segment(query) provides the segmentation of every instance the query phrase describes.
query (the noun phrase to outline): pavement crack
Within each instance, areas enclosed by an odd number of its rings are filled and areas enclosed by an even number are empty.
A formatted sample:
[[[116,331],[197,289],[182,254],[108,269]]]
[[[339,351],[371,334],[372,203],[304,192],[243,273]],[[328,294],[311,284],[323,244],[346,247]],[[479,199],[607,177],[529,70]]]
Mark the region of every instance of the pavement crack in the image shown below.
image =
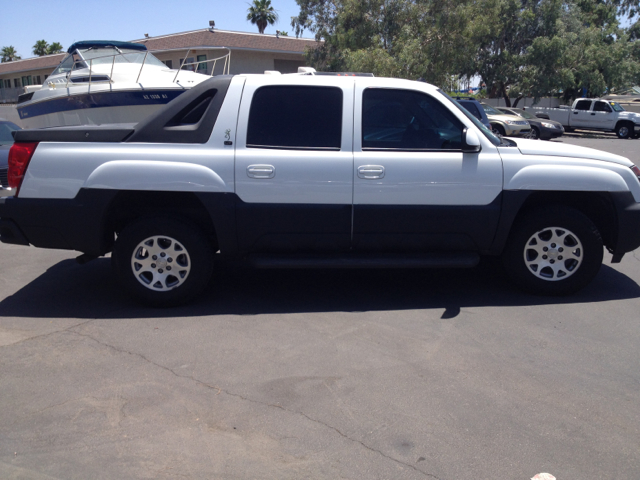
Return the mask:
[[[216,395],[223,393],[229,396],[238,398],[248,402],[272,408],[276,408],[288,413],[299,415],[310,421],[332,430],[342,437],[349,441],[359,444],[364,448],[398,464],[411,469],[425,476],[437,480],[441,480],[436,476],[425,472],[408,463],[403,462],[367,445],[361,441],[350,437],[337,428],[319,420],[313,418],[302,412],[287,409],[281,405],[268,403],[263,402],[249,398],[239,394],[230,392],[215,385],[210,384],[188,375],[181,375],[170,368],[153,361],[141,354],[136,352],[132,352],[103,342],[90,335],[71,330],[70,333],[87,338],[105,347],[117,352],[135,356],[161,369],[166,371],[179,378],[189,380],[207,388],[216,391]]]
[[[62,329],[53,331],[43,334],[41,334],[29,337],[14,343],[10,343],[6,345],[0,346],[0,348],[4,348],[18,345],[34,340],[48,337],[56,334],[63,333],[69,331],[74,328],[82,326],[97,319],[89,319],[91,320],[86,320],[77,324],[72,325]]]

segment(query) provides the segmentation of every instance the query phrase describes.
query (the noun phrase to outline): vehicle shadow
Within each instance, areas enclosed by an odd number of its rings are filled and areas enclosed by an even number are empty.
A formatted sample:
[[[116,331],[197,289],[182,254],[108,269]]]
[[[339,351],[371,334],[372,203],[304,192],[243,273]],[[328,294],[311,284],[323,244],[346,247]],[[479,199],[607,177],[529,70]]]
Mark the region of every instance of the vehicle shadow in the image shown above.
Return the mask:
[[[0,316],[9,317],[105,319],[116,318],[149,318],[236,315],[346,311],[350,312],[425,309],[444,309],[443,318],[454,318],[464,307],[503,306],[523,306],[553,304],[587,303],[636,298],[640,297],[640,287],[633,279],[604,264],[595,280],[583,290],[569,297],[543,297],[524,294],[512,285],[495,259],[484,259],[475,269],[391,270],[264,270],[241,269],[223,264],[219,265],[205,293],[189,305],[166,309],[156,309],[143,306],[130,299],[121,289],[111,272],[109,259],[102,258],[81,266],[71,259],[59,262],[20,290],[0,302]]]

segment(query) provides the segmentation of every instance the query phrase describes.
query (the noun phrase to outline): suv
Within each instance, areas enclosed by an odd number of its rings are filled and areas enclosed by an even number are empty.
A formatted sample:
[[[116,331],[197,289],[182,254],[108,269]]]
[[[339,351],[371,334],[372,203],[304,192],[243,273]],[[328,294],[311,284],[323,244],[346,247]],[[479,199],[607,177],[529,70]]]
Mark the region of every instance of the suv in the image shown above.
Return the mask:
[[[491,131],[492,127],[486,113],[483,108],[481,103],[473,97],[456,97],[456,101],[473,115],[484,125]]]
[[[503,136],[522,137],[529,137],[531,134],[531,127],[528,121],[519,118],[517,119],[512,116],[504,114],[490,105],[484,103],[480,103],[489,120],[491,125],[492,132]]]

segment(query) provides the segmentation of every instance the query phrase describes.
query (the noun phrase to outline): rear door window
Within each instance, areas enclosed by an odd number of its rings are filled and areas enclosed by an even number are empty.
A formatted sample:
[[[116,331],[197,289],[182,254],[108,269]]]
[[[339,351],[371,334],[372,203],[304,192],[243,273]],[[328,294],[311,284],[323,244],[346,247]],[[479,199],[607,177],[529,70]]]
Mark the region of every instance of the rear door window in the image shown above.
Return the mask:
[[[578,110],[586,111],[590,110],[592,101],[588,100],[582,100],[577,102],[575,109]]]
[[[261,87],[254,94],[250,109],[247,136],[247,148],[319,149],[339,150],[341,145],[343,98],[342,89],[335,87],[295,86],[278,85]]]

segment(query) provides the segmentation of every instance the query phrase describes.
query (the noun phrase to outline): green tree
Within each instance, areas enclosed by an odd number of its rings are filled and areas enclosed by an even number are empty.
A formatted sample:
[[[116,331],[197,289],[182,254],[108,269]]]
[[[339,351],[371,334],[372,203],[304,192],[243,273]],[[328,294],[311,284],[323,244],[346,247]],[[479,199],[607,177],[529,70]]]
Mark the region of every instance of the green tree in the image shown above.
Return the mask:
[[[39,40],[34,44],[33,49],[32,51],[34,55],[41,56],[47,55],[49,44],[43,39],[44,40]]]
[[[3,47],[1,51],[2,59],[1,57],[1,62],[4,63],[13,61],[18,60],[22,59],[21,58],[17,53],[14,47],[13,46],[9,46],[7,47]]]
[[[268,25],[272,25],[278,21],[278,15],[275,9],[271,5],[271,0],[253,0],[253,2],[248,9],[247,20],[258,27],[259,33],[263,34]]]
[[[47,53],[48,55],[62,53],[64,49],[64,48],[61,44],[57,42],[53,42],[47,49]]]
[[[471,54],[466,40],[469,0],[454,2],[443,0],[412,1],[408,0],[296,0],[301,7],[300,14],[292,19],[292,26],[298,34],[307,29],[313,32],[319,42],[316,48],[309,50],[306,55],[309,64],[320,70],[366,71],[379,75],[417,79],[421,77],[428,81],[439,85],[448,80],[450,73],[461,71],[465,58]]]
[[[620,13],[637,14],[640,0],[462,0],[455,2],[447,0],[297,0],[301,13],[290,22],[297,36],[306,29],[314,33],[318,44],[305,53],[308,64],[319,70],[372,72],[377,75],[416,79],[420,77],[443,88],[452,88],[456,84],[465,84],[473,77],[480,77],[491,96],[503,96],[509,106],[513,96],[517,101],[525,95],[538,97],[561,91],[568,95],[575,95],[585,87],[591,95],[599,95],[610,89],[640,81],[640,27],[635,23],[627,32],[618,25]]]

